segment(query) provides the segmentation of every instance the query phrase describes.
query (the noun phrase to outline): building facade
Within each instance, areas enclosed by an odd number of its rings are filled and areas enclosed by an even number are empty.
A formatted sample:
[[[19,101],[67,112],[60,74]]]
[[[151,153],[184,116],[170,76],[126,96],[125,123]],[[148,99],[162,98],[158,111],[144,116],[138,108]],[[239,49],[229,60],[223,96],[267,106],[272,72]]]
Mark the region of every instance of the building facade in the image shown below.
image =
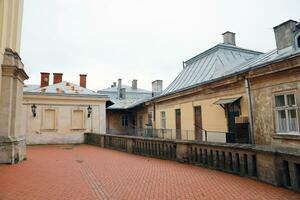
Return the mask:
[[[49,79],[49,73],[41,73],[41,86],[32,85],[24,87],[23,110],[23,128],[26,133],[26,144],[56,144],[79,143],[84,143],[84,132],[97,133],[106,133],[106,102],[108,101],[108,97],[97,93],[86,88],[86,75],[80,75],[80,86],[66,81],[62,81],[62,73],[54,73],[53,85],[48,85]]]
[[[103,89],[98,91],[99,94],[105,95],[109,96],[109,97],[113,104],[107,108],[107,115],[106,119],[107,127],[107,132],[110,133],[127,134],[130,130],[139,128],[137,124],[135,113],[130,110],[141,102],[144,102],[152,98],[152,92],[144,89],[138,88],[137,80],[132,80],[132,86],[122,84],[122,79],[118,79],[118,83],[114,82],[109,88]],[[146,126],[146,122],[142,124]]]
[[[274,31],[277,48],[267,53],[263,53],[238,47],[236,45],[234,32],[227,32],[223,34],[223,43],[217,45],[185,62],[182,71],[178,76],[160,95],[131,108],[131,112],[136,116],[136,121],[140,120],[153,121],[153,130],[158,136],[166,138],[196,140],[218,142],[257,143],[255,144],[295,147],[300,144],[299,119],[299,87],[300,47],[299,43],[300,37],[300,23],[290,20],[274,27]]]

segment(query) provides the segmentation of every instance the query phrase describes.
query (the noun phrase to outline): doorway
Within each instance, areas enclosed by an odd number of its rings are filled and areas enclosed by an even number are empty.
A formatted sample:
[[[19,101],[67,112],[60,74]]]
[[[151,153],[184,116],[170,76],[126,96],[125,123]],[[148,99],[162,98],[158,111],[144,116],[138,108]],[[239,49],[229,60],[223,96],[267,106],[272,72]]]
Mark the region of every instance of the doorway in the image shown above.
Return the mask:
[[[176,127],[176,139],[181,139],[181,111],[180,109],[176,109],[175,111]]]
[[[202,141],[202,129],[203,131],[202,126],[202,111],[201,106],[196,106],[198,107],[194,107],[194,117],[195,133],[195,140],[199,140]]]
[[[227,110],[226,108],[227,114],[228,132],[231,137],[229,137],[227,142],[236,142],[236,139],[237,129],[235,121],[235,117],[237,117],[241,115],[240,100],[238,100],[230,104],[226,104]]]

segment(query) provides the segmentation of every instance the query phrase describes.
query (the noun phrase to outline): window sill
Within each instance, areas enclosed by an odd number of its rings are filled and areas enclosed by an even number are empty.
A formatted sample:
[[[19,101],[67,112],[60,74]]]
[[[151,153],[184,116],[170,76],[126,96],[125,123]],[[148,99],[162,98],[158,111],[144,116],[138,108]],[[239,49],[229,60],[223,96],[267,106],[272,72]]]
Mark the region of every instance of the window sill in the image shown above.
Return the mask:
[[[41,129],[41,131],[52,132],[56,132],[58,130],[56,129]]]
[[[300,140],[300,134],[292,133],[288,134],[290,133],[286,133],[282,134],[282,133],[280,134],[278,133],[272,136],[274,140],[275,139],[279,139],[292,140]]]

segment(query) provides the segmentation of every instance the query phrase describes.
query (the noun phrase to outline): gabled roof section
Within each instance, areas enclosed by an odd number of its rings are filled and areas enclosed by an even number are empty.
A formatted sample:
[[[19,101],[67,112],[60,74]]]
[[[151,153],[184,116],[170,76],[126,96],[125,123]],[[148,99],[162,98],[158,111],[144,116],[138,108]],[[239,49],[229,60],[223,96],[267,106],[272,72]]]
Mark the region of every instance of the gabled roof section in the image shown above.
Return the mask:
[[[72,83],[65,81],[64,81],[62,82],[44,87],[40,87],[36,85],[34,85],[24,86],[23,91],[24,93],[31,94],[54,95],[67,96],[80,96],[99,97],[107,97],[106,95],[102,95],[95,92],[91,90]]]
[[[135,89],[134,90],[131,86],[125,85],[122,84],[122,88],[125,88],[126,89],[126,93],[152,93],[151,91],[139,88]],[[110,92],[114,93],[112,92],[117,92],[118,88],[117,86],[115,87],[111,87],[104,89],[96,91],[99,93]]]
[[[126,85],[121,85],[123,86],[121,87],[126,89],[126,97],[123,99],[118,98],[118,87],[111,87],[106,89],[98,90],[97,93],[109,96],[110,99],[114,104],[111,106],[107,108],[111,110],[116,110],[129,109],[146,101],[152,98],[152,92],[144,89],[139,89],[141,88],[134,89],[130,86]]]
[[[175,79],[163,92],[162,95],[165,95],[179,91],[208,81],[224,76],[226,72],[244,63],[249,60],[262,54],[261,52],[254,51],[242,48],[227,44],[218,44],[210,49],[190,59],[185,62],[186,65],[179,75]]]

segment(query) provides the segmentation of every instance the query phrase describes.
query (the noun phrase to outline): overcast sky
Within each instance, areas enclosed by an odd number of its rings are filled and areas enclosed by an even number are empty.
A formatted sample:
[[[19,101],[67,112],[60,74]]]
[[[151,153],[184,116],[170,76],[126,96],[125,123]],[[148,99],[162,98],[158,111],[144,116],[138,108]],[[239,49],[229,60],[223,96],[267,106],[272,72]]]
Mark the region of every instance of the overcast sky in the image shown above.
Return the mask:
[[[123,83],[130,85],[132,79],[138,79],[138,87],[150,89],[152,80],[160,79],[164,80],[164,89],[175,78],[182,68],[182,62],[217,44],[222,42],[222,32],[231,31],[236,33],[237,46],[265,52],[275,48],[275,43],[273,31],[273,27],[289,19],[300,21],[300,0],[179,0],[53,0],[49,1],[39,0],[25,0],[24,9],[21,54],[26,70],[30,77],[26,84],[40,84],[40,71],[51,72],[60,72],[64,73],[63,79],[78,84],[80,73],[88,74],[87,81],[87,87],[94,90],[106,88],[119,78],[123,78]]]

